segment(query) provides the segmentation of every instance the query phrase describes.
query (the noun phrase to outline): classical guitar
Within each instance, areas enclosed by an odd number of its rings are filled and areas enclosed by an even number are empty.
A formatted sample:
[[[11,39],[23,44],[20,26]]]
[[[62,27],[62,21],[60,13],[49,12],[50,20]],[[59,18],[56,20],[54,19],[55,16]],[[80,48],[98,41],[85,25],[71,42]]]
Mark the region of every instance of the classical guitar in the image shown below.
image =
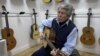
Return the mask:
[[[47,4],[50,3],[51,3],[52,0],[42,0],[43,2]]]
[[[16,45],[16,41],[13,35],[14,33],[13,29],[9,28],[8,18],[8,14],[6,9],[4,5],[3,4],[2,8],[4,12],[2,13],[5,14],[6,27],[5,28],[1,30],[3,40],[4,39],[6,39],[7,45],[7,50],[9,51],[15,47]]]
[[[31,27],[33,29],[33,33],[31,33],[32,37],[30,38],[34,39],[37,39],[39,37],[39,33],[37,23],[36,16],[37,12],[36,14],[35,9],[33,9],[33,11],[35,22]]]
[[[90,11],[86,14],[88,15],[87,27],[84,27],[82,31],[83,31],[83,33],[80,39],[81,42],[86,45],[93,45],[95,42],[94,33],[93,35],[94,31],[95,30],[91,27],[90,26],[90,19],[92,15],[91,10],[93,9],[89,8],[88,11]]]
[[[65,1],[63,0],[55,0],[56,3],[59,3]]]

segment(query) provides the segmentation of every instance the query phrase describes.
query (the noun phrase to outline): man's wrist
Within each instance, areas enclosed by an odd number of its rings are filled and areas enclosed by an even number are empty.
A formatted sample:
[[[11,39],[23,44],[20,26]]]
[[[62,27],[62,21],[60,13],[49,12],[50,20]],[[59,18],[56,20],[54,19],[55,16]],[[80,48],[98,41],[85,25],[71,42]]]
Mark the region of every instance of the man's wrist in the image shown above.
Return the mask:
[[[62,54],[66,55],[64,56],[68,56],[70,55],[66,52],[62,51]]]

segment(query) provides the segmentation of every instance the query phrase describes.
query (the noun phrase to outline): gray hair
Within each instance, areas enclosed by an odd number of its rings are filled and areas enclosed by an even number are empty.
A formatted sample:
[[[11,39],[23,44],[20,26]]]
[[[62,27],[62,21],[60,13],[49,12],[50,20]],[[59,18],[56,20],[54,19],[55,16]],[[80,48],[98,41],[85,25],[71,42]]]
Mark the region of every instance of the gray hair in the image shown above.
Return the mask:
[[[64,9],[65,10],[67,15],[70,17],[72,15],[73,7],[72,5],[68,4],[60,4],[58,7],[58,11],[60,9]]]

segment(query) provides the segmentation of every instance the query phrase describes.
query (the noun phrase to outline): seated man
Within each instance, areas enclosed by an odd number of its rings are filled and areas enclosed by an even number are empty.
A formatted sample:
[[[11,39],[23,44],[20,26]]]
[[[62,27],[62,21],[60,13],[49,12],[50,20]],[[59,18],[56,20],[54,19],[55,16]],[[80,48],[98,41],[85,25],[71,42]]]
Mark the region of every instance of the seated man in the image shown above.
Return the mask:
[[[43,20],[39,26],[39,30],[41,38],[42,37],[44,37],[45,33],[44,35],[43,30],[45,26],[48,27],[52,28],[55,32],[55,36],[56,34],[55,39],[55,47],[58,48],[55,50],[56,49],[51,49],[48,45],[46,48],[42,47],[34,53],[33,52],[32,56],[57,56],[57,50],[58,49],[60,49],[62,53],[66,55],[67,56],[79,56],[78,52],[75,50],[75,48],[77,40],[77,28],[73,22],[69,19],[72,14],[73,6],[72,6],[68,4],[62,4],[64,5],[60,5],[57,10],[57,17],[51,19],[47,19]]]

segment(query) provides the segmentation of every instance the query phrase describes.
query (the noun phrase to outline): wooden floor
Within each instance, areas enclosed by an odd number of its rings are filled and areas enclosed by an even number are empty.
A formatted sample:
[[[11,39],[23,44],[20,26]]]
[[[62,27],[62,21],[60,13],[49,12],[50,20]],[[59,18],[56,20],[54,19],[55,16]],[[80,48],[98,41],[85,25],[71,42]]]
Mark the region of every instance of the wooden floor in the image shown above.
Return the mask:
[[[36,46],[35,46],[23,51],[24,52],[19,53],[13,56],[31,56],[32,53],[39,49],[42,45],[38,45]],[[81,56],[100,56],[100,55],[98,55],[90,53],[79,51],[80,55]]]

